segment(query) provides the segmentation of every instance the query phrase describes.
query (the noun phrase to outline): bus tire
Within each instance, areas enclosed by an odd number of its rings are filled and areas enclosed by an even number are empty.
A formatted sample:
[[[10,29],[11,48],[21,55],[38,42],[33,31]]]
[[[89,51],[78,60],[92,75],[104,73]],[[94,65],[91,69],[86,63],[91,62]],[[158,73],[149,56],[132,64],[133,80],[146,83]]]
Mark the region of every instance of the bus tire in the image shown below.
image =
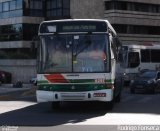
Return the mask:
[[[121,100],[121,93],[119,93],[115,98],[115,102],[119,103]]]
[[[55,110],[60,109],[60,102],[59,101],[57,102],[52,102],[52,109]]]

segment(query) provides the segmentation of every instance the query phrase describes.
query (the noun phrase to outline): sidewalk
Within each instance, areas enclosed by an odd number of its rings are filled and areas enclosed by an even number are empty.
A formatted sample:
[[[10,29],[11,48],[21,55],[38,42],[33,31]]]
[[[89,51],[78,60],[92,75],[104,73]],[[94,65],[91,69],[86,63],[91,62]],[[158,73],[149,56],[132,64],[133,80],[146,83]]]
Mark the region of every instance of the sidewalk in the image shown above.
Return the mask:
[[[2,84],[0,87],[0,101],[5,100],[12,100],[16,98],[28,96],[35,95],[36,87],[31,84],[24,84],[22,88],[13,88],[12,84]]]

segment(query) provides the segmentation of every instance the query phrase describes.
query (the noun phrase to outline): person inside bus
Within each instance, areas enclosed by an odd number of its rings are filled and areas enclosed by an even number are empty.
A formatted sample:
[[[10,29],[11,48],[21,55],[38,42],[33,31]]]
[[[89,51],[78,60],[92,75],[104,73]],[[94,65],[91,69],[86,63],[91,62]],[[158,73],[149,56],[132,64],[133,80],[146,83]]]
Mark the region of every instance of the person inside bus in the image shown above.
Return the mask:
[[[90,57],[94,59],[98,59],[104,61],[107,59],[106,53],[102,50],[104,50],[103,47],[102,48],[100,44],[95,44],[94,48],[90,53]]]
[[[52,40],[51,41],[48,47],[49,57],[49,61],[48,59],[50,67],[53,70],[58,70],[56,71],[61,70],[59,71],[63,70],[67,70],[68,69],[64,67],[66,66],[68,67],[68,66],[72,67],[69,64],[71,60],[70,53],[69,55],[70,51],[69,50],[71,49],[66,48],[66,43],[64,39],[62,38],[55,38]]]
[[[106,54],[104,50],[104,46],[98,43],[94,43],[96,44],[93,44],[93,47],[89,54],[89,57],[93,60],[91,61],[96,61],[96,64],[95,65],[91,65],[94,66],[94,70],[97,71],[103,71],[104,69],[104,62],[105,62],[107,58]]]

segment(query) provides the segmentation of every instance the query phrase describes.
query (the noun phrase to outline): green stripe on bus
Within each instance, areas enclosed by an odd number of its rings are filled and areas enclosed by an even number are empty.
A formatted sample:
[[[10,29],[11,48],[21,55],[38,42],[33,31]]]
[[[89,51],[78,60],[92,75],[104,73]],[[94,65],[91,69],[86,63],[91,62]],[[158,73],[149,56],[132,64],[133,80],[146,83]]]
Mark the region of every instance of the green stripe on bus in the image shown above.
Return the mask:
[[[109,89],[111,88],[106,86],[108,85],[102,84],[88,84],[82,85],[84,84],[72,85],[54,85],[42,84],[44,85],[39,85],[38,88],[38,90],[51,91],[58,91],[69,92],[67,91],[71,92],[86,91],[101,90],[105,89]]]
[[[95,83],[95,79],[76,79],[72,80],[67,80],[69,84],[70,83]],[[39,84],[44,84],[47,83],[45,84],[49,83],[51,83],[46,80],[42,80],[37,82]],[[115,81],[113,80],[109,79],[111,80],[105,80],[106,83],[112,83]],[[60,81],[59,83],[61,83]],[[56,84],[55,82],[54,84]]]

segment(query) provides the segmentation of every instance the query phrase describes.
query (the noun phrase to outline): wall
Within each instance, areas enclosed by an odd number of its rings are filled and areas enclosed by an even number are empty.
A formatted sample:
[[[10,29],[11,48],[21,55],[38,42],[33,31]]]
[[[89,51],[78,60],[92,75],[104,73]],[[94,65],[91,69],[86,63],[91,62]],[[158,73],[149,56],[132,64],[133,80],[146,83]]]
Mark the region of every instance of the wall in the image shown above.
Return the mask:
[[[104,4],[103,0],[71,0],[70,4],[71,2],[70,8],[71,6],[71,18],[82,19],[103,19],[104,17]]]
[[[36,60],[0,60],[0,70],[6,71],[12,73],[12,83],[14,83],[18,80],[23,81],[25,83],[29,83],[29,81],[31,78],[36,76]]]
[[[143,12],[139,11],[123,10],[105,10],[104,13],[104,18],[109,20],[111,23],[112,24],[130,25],[139,26],[152,26],[157,27],[155,26],[160,26],[160,13],[152,12]],[[118,34],[121,40],[124,44],[137,44],[145,42],[159,42],[160,40],[160,35],[158,34],[120,34],[120,33]],[[135,2],[137,2],[151,4],[156,4],[156,5],[160,4],[160,0],[114,0],[117,1]],[[103,0],[104,2],[107,1],[115,1],[113,0]]]

